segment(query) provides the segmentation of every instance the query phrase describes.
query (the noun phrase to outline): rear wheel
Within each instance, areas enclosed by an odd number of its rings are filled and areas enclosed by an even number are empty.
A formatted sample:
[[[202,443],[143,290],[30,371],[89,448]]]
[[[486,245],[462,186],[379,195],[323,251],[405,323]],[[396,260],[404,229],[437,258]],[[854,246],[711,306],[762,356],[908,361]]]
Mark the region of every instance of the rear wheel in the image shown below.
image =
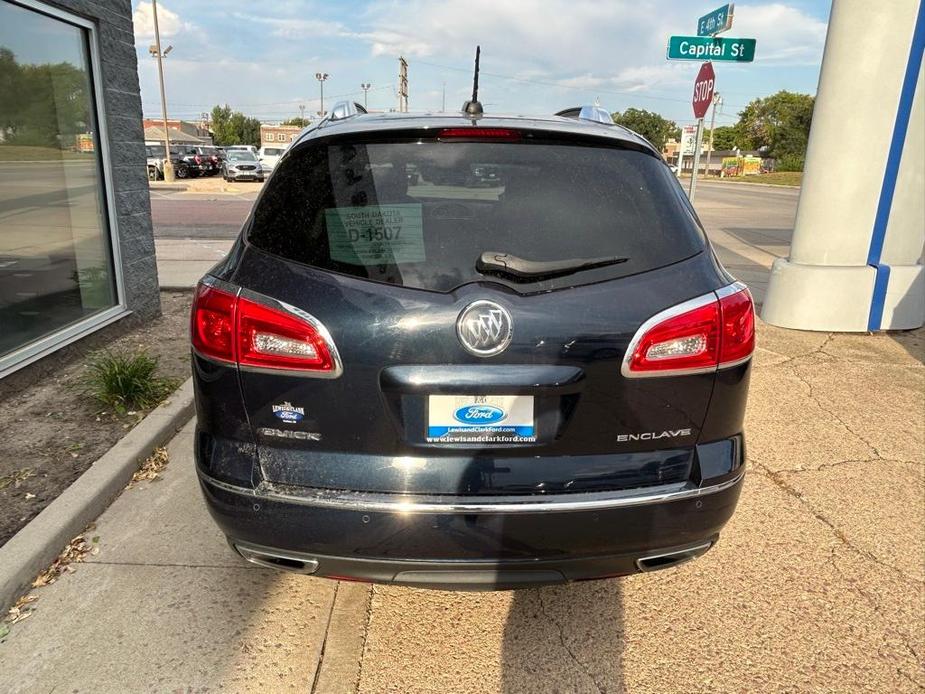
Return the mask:
[[[158,178],[158,173],[156,167],[151,166],[147,167],[148,181],[156,181]]]
[[[178,166],[175,172],[176,178],[185,179],[189,177],[189,172],[186,166]]]

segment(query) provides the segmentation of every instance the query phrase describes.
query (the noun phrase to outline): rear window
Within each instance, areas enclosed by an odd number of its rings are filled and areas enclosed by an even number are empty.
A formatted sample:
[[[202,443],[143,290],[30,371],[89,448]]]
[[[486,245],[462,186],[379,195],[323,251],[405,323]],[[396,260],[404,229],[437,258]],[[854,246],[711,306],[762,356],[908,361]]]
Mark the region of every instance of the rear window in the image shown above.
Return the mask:
[[[264,148],[264,155],[274,156],[278,156],[282,154],[284,150],[277,148]]]
[[[677,262],[704,250],[704,239],[663,160],[630,148],[515,142],[417,141],[303,145],[292,151],[279,167],[257,205],[247,239],[258,248],[293,261],[378,282],[444,292],[473,281],[497,281],[526,292],[592,282],[643,272]],[[553,276],[511,277],[477,265],[485,252],[510,255],[525,261],[541,262],[618,257],[625,260],[615,264]]]

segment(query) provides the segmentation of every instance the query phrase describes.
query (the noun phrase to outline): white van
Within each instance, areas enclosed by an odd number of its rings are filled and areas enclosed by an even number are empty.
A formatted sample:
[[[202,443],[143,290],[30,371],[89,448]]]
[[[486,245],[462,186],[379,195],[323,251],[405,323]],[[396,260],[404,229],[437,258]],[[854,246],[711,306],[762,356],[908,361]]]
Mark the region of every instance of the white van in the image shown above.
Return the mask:
[[[275,167],[279,159],[285,151],[285,147],[269,146],[263,146],[258,151],[257,156],[265,171],[272,171]]]

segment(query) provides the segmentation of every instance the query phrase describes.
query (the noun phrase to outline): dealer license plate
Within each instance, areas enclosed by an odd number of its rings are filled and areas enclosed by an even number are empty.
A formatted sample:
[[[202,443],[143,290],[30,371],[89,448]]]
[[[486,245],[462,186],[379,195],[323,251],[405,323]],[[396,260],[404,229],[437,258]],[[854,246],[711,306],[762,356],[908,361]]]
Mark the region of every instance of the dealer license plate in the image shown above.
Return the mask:
[[[427,442],[436,443],[527,443],[536,441],[533,396],[513,395],[430,395],[428,402]]]

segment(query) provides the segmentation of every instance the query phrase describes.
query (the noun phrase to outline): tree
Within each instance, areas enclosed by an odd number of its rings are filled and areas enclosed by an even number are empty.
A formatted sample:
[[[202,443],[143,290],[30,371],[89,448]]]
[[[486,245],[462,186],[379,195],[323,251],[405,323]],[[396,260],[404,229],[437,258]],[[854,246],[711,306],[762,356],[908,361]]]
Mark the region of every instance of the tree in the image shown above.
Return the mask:
[[[311,120],[306,118],[296,117],[282,121],[281,125],[295,126],[300,127],[306,127],[311,124]]]
[[[742,147],[739,144],[740,138],[738,130],[735,126],[720,126],[713,129],[713,150],[734,150],[737,146]]]
[[[785,91],[781,91],[770,96],[752,100],[740,114],[740,119],[736,127],[740,134],[743,147],[762,150],[762,153],[778,160],[778,170],[801,170],[807,145],[814,104],[814,96]]]
[[[670,138],[680,139],[680,129],[675,122],[664,118],[659,114],[642,109],[628,108],[622,113],[616,112],[611,115],[614,122],[636,132],[651,142],[658,150],[662,150],[666,141]]]
[[[239,144],[247,144],[259,147],[261,143],[260,136],[260,121],[255,118],[247,117],[242,112],[233,111],[227,104],[223,106],[215,106],[212,110],[211,115],[213,138],[214,143],[219,146]]]

